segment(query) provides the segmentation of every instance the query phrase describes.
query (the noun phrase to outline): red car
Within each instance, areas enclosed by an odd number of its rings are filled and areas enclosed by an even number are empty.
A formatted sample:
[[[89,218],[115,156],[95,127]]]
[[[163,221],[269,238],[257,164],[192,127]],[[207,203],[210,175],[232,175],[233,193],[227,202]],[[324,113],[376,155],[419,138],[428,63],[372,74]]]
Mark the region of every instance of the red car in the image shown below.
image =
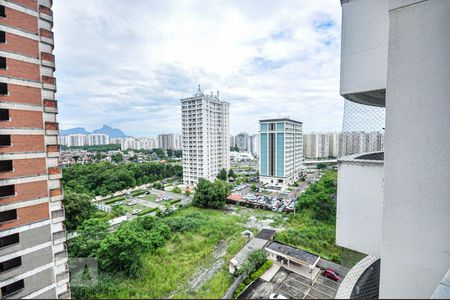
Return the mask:
[[[342,280],[341,279],[340,277],[334,270],[330,269],[326,269],[322,274],[323,276],[333,280],[336,281]]]

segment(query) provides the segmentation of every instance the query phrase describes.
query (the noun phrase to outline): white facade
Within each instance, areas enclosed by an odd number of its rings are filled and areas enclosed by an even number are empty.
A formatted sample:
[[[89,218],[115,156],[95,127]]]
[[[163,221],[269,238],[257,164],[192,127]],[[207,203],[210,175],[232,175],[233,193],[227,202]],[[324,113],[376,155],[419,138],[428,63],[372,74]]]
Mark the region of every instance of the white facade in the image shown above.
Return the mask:
[[[87,135],[79,134],[73,134],[67,136],[67,146],[72,147],[77,147],[84,146],[88,145],[88,139]]]
[[[105,145],[109,144],[109,136],[105,134],[91,134],[89,135],[88,136],[88,144],[89,146],[100,145]]]
[[[362,159],[360,154],[346,157],[339,160],[338,169],[338,182],[336,228],[336,243],[341,246],[355,250],[359,252],[378,257],[380,257],[382,232],[383,188],[383,159]]]
[[[259,134],[255,134],[251,136],[250,137],[250,151],[253,156],[259,157],[260,153],[260,141]]]
[[[386,123],[384,149],[382,235],[379,254],[381,263],[379,298],[430,298],[450,267],[450,138],[450,104],[450,1],[428,0],[348,0],[342,2],[343,13],[342,32],[341,94],[349,100],[361,103],[386,106]],[[344,217],[355,218],[349,214],[366,214],[367,208],[357,210],[354,206],[340,212]],[[369,188],[363,198],[339,200],[343,195],[338,197],[338,201],[359,201],[365,197],[371,197]],[[339,243],[348,245],[349,240],[344,241],[343,237],[352,238],[349,234],[340,236]],[[352,178],[341,178],[346,181]]]
[[[171,133],[169,134],[162,134],[158,135],[158,143],[159,147],[165,150],[171,149],[173,150],[177,150],[181,149],[181,137],[179,134]]]
[[[235,136],[235,143],[236,145],[239,149],[239,151],[250,151],[250,138],[249,134],[245,132],[242,132]]]
[[[221,101],[218,95],[205,95],[200,89],[193,97],[181,99],[182,119],[182,137],[183,159],[183,178],[184,184],[191,186],[195,186],[200,178],[204,178],[210,180],[214,180],[222,168],[230,169],[230,159],[229,155],[230,149],[229,116],[229,103]]]

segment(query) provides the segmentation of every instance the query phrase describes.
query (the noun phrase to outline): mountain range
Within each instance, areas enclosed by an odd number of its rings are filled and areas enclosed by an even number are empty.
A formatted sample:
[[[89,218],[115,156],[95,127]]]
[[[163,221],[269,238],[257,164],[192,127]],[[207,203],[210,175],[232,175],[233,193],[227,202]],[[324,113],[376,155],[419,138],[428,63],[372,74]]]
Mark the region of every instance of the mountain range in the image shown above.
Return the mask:
[[[122,130],[117,128],[113,128],[107,125],[103,125],[103,127],[98,129],[96,129],[91,132],[87,131],[85,128],[81,127],[77,127],[64,130],[60,130],[60,135],[81,134],[86,134],[84,135],[93,134],[105,134],[109,136],[111,138],[121,137],[125,137],[127,136]]]

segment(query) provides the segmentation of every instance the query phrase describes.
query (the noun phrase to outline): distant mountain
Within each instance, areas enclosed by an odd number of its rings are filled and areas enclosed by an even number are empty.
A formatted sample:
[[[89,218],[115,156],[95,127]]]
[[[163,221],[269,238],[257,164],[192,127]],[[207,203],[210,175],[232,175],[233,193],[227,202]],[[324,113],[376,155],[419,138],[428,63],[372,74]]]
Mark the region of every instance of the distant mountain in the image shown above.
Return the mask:
[[[103,127],[99,129],[96,129],[92,132],[95,134],[105,134],[112,138],[117,137],[124,137],[126,136],[124,132],[122,130],[105,125],[103,125]]]
[[[104,127],[97,129],[96,129],[92,132],[90,132],[85,129],[81,127],[72,128],[65,130],[60,130],[60,135],[80,134],[84,134],[87,135],[92,133],[97,134],[105,134],[112,138],[117,137],[125,137],[127,136],[122,130],[105,125],[102,126]]]
[[[80,134],[89,134],[91,133],[87,131],[83,128],[81,127],[75,127],[77,128],[73,128],[65,130],[60,130],[60,135]]]

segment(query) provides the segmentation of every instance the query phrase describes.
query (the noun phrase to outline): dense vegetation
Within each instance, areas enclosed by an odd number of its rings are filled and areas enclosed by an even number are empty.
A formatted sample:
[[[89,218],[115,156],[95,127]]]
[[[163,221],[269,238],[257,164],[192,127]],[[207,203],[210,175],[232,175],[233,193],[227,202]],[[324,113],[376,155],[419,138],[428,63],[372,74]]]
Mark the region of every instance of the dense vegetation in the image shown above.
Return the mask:
[[[113,164],[106,162],[82,165],[78,164],[63,168],[63,182],[64,188],[80,194],[95,195],[100,195],[104,196],[117,191],[143,184],[149,183],[173,176],[182,177],[182,167],[178,165],[148,162],[139,164]]]
[[[296,214],[290,214],[287,221],[284,226],[286,230],[277,233],[275,239],[290,245],[304,249],[317,254],[326,259],[348,266],[353,266],[355,262],[361,259],[362,255],[353,251],[340,247],[335,244],[335,223],[336,207],[335,200],[336,190],[337,172],[333,170],[326,171],[318,183],[310,185],[306,191],[299,197],[296,208]]]
[[[86,220],[92,217],[96,210],[95,206],[92,204],[91,199],[92,197],[87,194],[79,194],[67,189],[64,194],[65,223],[66,229],[69,231],[75,230],[79,226]]]
[[[227,197],[231,189],[230,185],[219,179],[213,182],[200,178],[200,179],[196,187],[195,193],[193,199],[193,205],[198,207],[218,209],[222,209],[225,205]]]
[[[220,298],[234,279],[228,274],[227,263],[232,256],[239,251],[245,242],[244,237],[239,233],[243,231],[242,219],[237,216],[227,215],[220,211],[189,207],[178,211],[165,218],[141,217],[132,221],[122,224],[117,231],[106,233],[104,221],[96,219],[86,221],[78,230],[80,235],[69,244],[69,251],[71,255],[90,255],[98,258],[100,270],[98,285],[85,287],[72,287],[72,297],[77,298],[160,298],[168,297],[170,292],[175,293],[175,297]],[[218,271],[199,288],[191,289],[188,285],[192,276],[203,266],[208,266],[219,259],[212,255],[219,244],[226,248],[226,253],[223,257],[223,264]]]

